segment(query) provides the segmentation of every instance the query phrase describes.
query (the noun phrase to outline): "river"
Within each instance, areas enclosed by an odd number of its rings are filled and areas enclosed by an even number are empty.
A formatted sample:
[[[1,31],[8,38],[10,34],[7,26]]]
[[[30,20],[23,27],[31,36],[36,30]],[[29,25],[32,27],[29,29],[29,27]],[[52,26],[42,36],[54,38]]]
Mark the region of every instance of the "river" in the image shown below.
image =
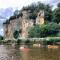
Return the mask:
[[[30,49],[28,54],[29,58],[29,60],[60,60],[60,48],[56,49],[52,49],[44,48],[31,48],[33,47],[29,48]],[[0,45],[0,60],[23,60],[24,57],[22,57],[22,54],[20,50],[18,49],[20,48],[16,48],[10,45]]]

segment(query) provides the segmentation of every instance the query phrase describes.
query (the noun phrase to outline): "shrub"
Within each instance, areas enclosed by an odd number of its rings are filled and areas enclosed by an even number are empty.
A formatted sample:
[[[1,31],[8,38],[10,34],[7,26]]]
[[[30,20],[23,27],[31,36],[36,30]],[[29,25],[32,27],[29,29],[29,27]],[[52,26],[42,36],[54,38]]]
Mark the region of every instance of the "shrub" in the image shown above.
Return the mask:
[[[25,43],[27,45],[28,45],[32,42],[30,40],[26,40]]]
[[[15,30],[13,34],[14,38],[17,39],[19,35],[19,31]]]
[[[23,40],[19,39],[17,41],[17,45],[20,45],[22,41]]]

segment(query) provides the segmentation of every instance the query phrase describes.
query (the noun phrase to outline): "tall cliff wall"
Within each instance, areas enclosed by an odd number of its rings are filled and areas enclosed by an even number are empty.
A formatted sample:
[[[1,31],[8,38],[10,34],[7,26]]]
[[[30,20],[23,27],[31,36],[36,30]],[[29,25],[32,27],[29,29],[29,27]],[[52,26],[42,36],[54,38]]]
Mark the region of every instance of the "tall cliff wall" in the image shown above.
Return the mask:
[[[19,31],[19,37],[24,37],[22,38],[28,37],[28,33],[27,29],[32,26],[34,25],[34,23],[33,19],[29,19],[28,16],[29,16],[29,12],[25,11],[22,11],[23,16],[12,20],[11,19],[9,24],[5,24],[4,26],[5,34],[5,40],[6,38],[9,39],[13,39],[13,37],[14,39],[13,34],[15,30]],[[36,24],[41,24],[39,25],[44,24],[44,11],[40,11],[37,16],[36,21],[35,19],[36,23],[35,21]]]

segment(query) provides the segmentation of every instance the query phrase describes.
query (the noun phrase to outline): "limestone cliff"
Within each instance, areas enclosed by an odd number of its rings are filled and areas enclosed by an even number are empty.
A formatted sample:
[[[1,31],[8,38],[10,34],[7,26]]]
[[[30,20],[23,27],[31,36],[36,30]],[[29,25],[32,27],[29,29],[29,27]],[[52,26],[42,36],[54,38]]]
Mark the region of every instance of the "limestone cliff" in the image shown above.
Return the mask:
[[[5,35],[4,35],[6,40],[6,37],[8,39],[12,39],[13,37],[14,39],[13,34],[15,30],[19,31],[19,37],[25,37],[23,38],[28,37],[28,33],[27,30],[29,27],[34,25],[34,23],[37,24],[41,24],[39,25],[44,24],[44,11],[42,11],[38,12],[38,14],[36,20],[30,19],[28,17],[30,13],[29,12],[25,10],[25,11],[20,12],[23,13],[21,14],[23,15],[18,18],[14,18],[16,19],[9,20],[9,24],[5,23],[4,26],[4,31]],[[34,22],[35,21],[37,22]]]
[[[40,11],[38,14],[37,18],[36,19],[36,24],[41,24],[39,25],[44,24],[44,11]]]

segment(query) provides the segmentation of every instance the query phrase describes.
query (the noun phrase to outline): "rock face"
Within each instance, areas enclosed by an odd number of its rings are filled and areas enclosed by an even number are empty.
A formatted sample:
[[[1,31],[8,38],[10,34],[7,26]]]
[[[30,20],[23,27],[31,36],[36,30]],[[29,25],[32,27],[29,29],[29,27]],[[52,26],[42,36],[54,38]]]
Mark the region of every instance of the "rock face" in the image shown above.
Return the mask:
[[[41,24],[39,25],[44,24],[44,11],[40,11],[38,14],[37,18],[36,19],[36,24]]]
[[[30,21],[26,20],[23,20],[22,23],[22,35],[21,33],[22,37],[27,37],[28,33],[27,31],[28,27],[33,26],[33,22],[29,20]]]
[[[5,34],[4,35],[5,39],[13,39],[13,34],[15,30],[19,31],[20,35],[19,33],[19,37],[24,37],[22,38],[28,37],[28,31],[27,33],[28,28],[34,25],[34,23],[37,24],[41,24],[39,25],[44,24],[44,11],[40,11],[37,16],[36,21],[35,19],[36,22],[33,21],[35,20],[31,19],[29,19],[28,16],[29,16],[29,12],[25,10],[26,11],[22,11],[22,16],[23,14],[22,18],[20,15],[20,17],[15,19],[9,20],[9,23],[5,23],[3,24],[4,26],[4,32]]]
[[[4,24],[4,37],[7,39],[11,37],[11,26],[8,22],[7,24]]]

